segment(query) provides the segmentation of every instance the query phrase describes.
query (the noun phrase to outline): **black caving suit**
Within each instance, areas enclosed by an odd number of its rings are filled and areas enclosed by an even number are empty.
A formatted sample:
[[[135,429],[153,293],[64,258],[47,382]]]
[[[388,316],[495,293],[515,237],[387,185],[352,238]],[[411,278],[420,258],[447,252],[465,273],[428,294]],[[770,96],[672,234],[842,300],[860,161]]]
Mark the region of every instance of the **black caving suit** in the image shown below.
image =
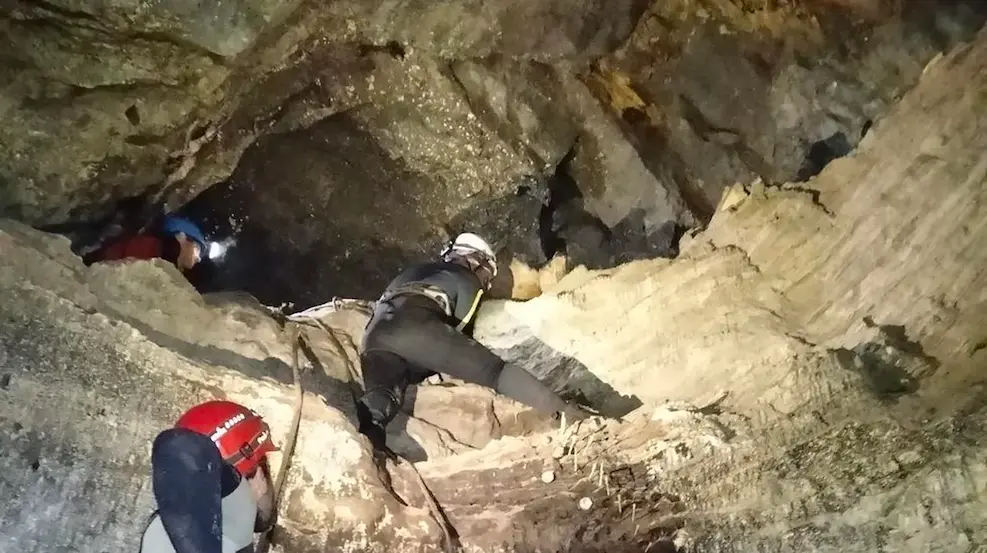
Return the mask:
[[[374,313],[366,328],[361,349],[361,360],[366,391],[358,404],[361,417],[361,431],[377,444],[383,444],[383,428],[395,417],[403,403],[406,386],[421,381],[437,372],[490,388],[510,398],[545,412],[564,412],[569,416],[579,416],[579,411],[574,409],[524,369],[506,363],[484,346],[462,331],[473,322],[484,291],[479,280],[470,269],[453,262],[438,261],[412,267],[399,274],[388,286],[376,305]]]

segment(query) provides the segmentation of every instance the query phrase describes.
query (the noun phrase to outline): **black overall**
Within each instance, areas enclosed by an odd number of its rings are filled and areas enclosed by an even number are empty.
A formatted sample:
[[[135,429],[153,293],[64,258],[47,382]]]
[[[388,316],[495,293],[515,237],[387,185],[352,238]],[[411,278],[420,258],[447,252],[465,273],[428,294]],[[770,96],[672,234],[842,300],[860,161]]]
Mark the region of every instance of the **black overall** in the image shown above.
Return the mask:
[[[408,268],[392,281],[378,302],[364,335],[361,350],[361,361],[366,392],[360,400],[376,424],[383,427],[394,418],[403,403],[406,388],[438,372],[472,383],[490,388],[532,407],[551,412],[565,410],[565,403],[524,369],[508,365],[487,348],[463,332],[473,321],[483,294],[481,283],[469,269],[457,264],[446,262],[434,262]]]

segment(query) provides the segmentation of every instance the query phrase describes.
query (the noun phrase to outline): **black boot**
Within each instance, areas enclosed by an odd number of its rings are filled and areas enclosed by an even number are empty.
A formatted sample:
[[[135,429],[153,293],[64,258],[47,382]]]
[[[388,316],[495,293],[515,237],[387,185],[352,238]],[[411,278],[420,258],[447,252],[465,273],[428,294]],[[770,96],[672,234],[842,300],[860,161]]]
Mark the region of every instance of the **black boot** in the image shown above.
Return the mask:
[[[375,461],[380,467],[384,458],[396,459],[396,454],[386,446],[386,433],[385,426],[377,421],[373,414],[362,401],[358,401],[356,405],[359,424],[358,432],[366,436],[371,443]]]

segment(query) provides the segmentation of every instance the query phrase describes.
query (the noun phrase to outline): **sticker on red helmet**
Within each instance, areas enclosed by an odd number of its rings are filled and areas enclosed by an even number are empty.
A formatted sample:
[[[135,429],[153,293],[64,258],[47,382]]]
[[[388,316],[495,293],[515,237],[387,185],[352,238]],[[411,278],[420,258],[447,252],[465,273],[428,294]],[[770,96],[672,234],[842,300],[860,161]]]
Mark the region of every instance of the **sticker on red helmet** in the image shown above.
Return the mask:
[[[246,415],[243,413],[238,413],[218,426],[210,437],[215,442],[219,440],[224,435],[234,426],[238,423],[246,419]]]

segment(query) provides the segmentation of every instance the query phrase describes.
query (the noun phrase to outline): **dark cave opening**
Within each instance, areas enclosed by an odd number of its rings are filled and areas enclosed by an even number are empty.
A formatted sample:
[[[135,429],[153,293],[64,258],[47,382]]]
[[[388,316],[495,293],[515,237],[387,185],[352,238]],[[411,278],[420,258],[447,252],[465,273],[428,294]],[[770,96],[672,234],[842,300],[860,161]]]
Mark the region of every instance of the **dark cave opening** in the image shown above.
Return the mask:
[[[795,182],[805,182],[817,175],[832,161],[850,154],[855,147],[843,132],[837,132],[825,138],[808,145],[804,160],[795,177]],[[861,136],[862,137],[869,128],[869,124],[865,124]]]
[[[339,214],[332,206],[333,195],[362,194],[370,185],[399,191],[407,174],[399,165],[381,171],[383,155],[372,138],[364,136],[344,117],[328,118],[307,131],[264,137],[248,149],[231,178],[211,187],[173,213],[198,225],[208,241],[222,245],[222,254],[214,258],[204,254],[201,261],[184,275],[200,293],[243,291],[269,306],[289,305],[298,310],[338,297],[374,299],[393,276],[409,263],[426,260],[437,252],[442,240],[438,234],[402,249],[387,241],[388,235],[404,229],[380,224],[416,201],[406,189],[398,193],[400,201],[385,195],[385,202],[364,199],[366,212]],[[582,264],[592,269],[608,268],[627,261],[647,257],[673,257],[685,227],[669,222],[656,231],[647,229],[644,212],[636,209],[612,229],[586,209],[582,191],[570,172],[573,147],[546,180],[530,179],[517,184],[512,194],[474,204],[443,225],[447,237],[463,231],[480,231],[499,249],[537,268],[558,254],[566,254],[568,267]],[[89,263],[95,246],[151,228],[165,215],[161,205],[144,196],[119,200],[112,214],[96,222],[46,229],[73,236],[73,249]],[[363,226],[380,229],[379,235],[362,233]],[[347,217],[358,219],[359,224],[346,224]],[[349,192],[328,187],[351,188]],[[400,217],[415,218],[414,212]]]
[[[402,161],[391,158],[350,114],[336,114],[305,129],[263,137],[247,149],[229,180],[208,188],[178,212],[203,225],[203,230],[212,237],[231,242],[227,254],[216,263],[205,264],[190,278],[201,291],[243,290],[268,305],[292,304],[299,310],[338,297],[375,299],[390,279],[409,263],[432,256],[440,244],[439,233],[430,229],[420,212],[434,183],[408,170]]]
[[[577,182],[569,172],[575,150],[575,146],[557,166],[555,171],[547,181],[548,196],[538,215],[540,244],[547,260],[558,254],[566,254],[568,266],[584,265],[591,269],[605,269],[637,259],[661,257],[672,258],[678,255],[678,242],[689,227],[670,220],[655,225],[649,221],[647,212],[642,209],[633,209],[616,225],[609,227],[598,217],[587,209],[585,199]]]
[[[562,233],[568,225],[567,214],[578,211],[577,205],[582,199],[582,194],[576,182],[569,173],[569,165],[575,152],[575,148],[571,148],[556,167],[555,171],[547,180],[547,198],[538,214],[538,230],[541,247],[546,259],[550,259],[558,254],[566,252],[566,241]],[[593,217],[586,213],[587,218]]]

